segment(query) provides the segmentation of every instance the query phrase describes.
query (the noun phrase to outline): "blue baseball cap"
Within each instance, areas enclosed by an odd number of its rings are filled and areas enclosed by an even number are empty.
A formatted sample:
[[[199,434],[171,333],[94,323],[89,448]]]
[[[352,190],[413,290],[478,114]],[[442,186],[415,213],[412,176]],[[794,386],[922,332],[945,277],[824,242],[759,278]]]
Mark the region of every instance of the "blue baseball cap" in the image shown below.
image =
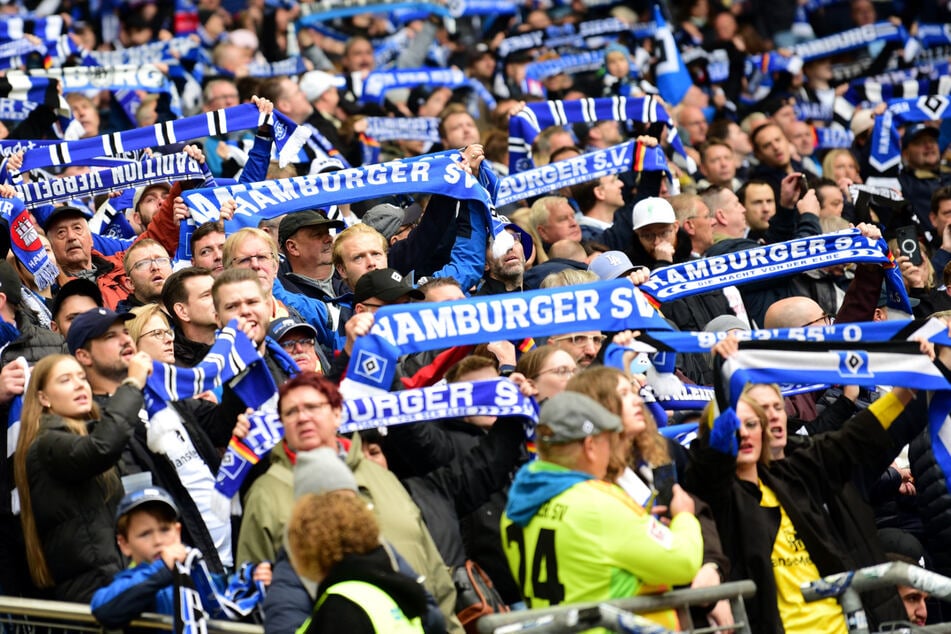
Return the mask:
[[[163,504],[170,509],[176,520],[179,516],[179,511],[175,502],[169,493],[163,489],[158,487],[148,487],[128,493],[124,496],[117,507],[116,520],[136,509],[146,504],[154,503]]]
[[[67,334],[66,341],[70,354],[73,354],[88,341],[102,336],[114,324],[119,321],[127,321],[135,317],[132,313],[117,313],[107,308],[95,308],[78,315],[73,321]]]

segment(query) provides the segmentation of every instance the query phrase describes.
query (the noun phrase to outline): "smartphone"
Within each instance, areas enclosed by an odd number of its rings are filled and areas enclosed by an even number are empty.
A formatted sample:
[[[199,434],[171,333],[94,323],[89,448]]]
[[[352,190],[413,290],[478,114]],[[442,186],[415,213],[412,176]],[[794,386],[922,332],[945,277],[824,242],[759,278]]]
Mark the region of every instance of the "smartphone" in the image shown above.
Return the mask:
[[[919,267],[923,262],[918,235],[917,228],[914,224],[896,228],[896,234],[897,242],[900,254],[908,257],[912,264]]]
[[[809,189],[808,181],[804,174],[800,174],[799,181],[799,198],[801,199],[805,196]]]
[[[672,488],[677,482],[676,465],[672,463],[652,468],[653,478],[653,487],[657,493],[654,499],[654,505],[669,506],[673,493]]]

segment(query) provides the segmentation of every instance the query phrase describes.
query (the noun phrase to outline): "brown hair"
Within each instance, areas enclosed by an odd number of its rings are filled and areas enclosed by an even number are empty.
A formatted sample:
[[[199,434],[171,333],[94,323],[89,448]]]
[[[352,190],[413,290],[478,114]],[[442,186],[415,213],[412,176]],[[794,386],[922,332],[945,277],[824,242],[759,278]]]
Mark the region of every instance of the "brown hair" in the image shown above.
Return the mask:
[[[765,410],[754,400],[744,392],[754,386],[747,386],[738,400],[750,406],[759,420],[761,431],[761,450],[758,462],[764,466],[769,466],[770,460],[768,421]],[[710,401],[701,414],[697,437],[705,442],[709,442],[710,433],[714,422],[713,415],[715,401]],[[774,384],[766,384],[771,386]]]
[[[297,500],[287,526],[287,541],[293,567],[303,577],[318,581],[324,578],[331,569],[348,555],[365,554],[380,546],[380,533],[376,519],[365,503],[351,491],[334,491],[322,494],[306,494]]]
[[[76,360],[71,355],[57,354],[45,357],[36,364],[31,373],[31,379],[24,396],[20,430],[14,455],[14,477],[21,505],[20,520],[23,531],[27,560],[29,564],[31,578],[38,588],[50,588],[55,583],[48,565],[36,524],[27,472],[27,459],[30,448],[38,436],[41,416],[48,410],[40,404],[38,393],[47,387],[54,369],[60,362],[71,359]],[[113,467],[98,476],[106,492],[114,490],[120,483]],[[85,422],[64,417],[63,421],[71,432],[79,436],[87,435]],[[88,419],[92,420],[99,417],[98,408],[94,403]]]

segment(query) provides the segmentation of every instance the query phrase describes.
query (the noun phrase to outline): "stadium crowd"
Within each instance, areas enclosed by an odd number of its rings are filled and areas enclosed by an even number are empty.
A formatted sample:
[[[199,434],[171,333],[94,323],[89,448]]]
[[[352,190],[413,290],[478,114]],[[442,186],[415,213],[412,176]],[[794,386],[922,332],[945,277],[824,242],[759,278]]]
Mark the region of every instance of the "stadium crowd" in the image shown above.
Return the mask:
[[[0,594],[87,603],[104,627],[121,627],[143,612],[174,613],[183,632],[206,616],[262,623],[266,632],[464,632],[489,613],[625,597],[752,578],[758,591],[745,605],[753,632],[847,632],[846,618],[834,597],[806,604],[799,585],[826,575],[901,560],[951,577],[951,453],[942,430],[951,412],[951,34],[951,4],[932,0],[582,0],[419,2],[327,0],[117,0],[93,4],[54,0],[0,0],[0,415],[7,423],[0,469]],[[869,623],[941,623],[951,615],[919,589],[900,586],[861,595]],[[698,621],[731,627],[735,617],[725,601],[693,609]],[[673,611],[648,616],[673,631],[682,625]]]

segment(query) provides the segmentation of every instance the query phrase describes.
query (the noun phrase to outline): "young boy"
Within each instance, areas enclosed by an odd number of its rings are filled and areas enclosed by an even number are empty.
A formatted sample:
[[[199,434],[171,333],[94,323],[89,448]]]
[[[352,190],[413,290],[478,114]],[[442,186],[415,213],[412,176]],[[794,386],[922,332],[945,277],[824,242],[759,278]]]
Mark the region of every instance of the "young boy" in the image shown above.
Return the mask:
[[[184,562],[190,549],[181,542],[181,525],[178,521],[179,513],[174,501],[166,491],[157,487],[150,487],[127,494],[118,505],[116,528],[118,545],[123,555],[131,559],[133,565],[115,576],[112,583],[96,592],[91,603],[92,612],[99,622],[108,628],[123,626],[144,612],[154,612],[170,615],[174,613],[173,569],[176,562]],[[256,565],[251,579],[269,586],[271,579],[271,565],[267,561]],[[229,579],[215,575],[211,580],[221,593],[228,584]],[[202,597],[207,609],[208,600]]]

